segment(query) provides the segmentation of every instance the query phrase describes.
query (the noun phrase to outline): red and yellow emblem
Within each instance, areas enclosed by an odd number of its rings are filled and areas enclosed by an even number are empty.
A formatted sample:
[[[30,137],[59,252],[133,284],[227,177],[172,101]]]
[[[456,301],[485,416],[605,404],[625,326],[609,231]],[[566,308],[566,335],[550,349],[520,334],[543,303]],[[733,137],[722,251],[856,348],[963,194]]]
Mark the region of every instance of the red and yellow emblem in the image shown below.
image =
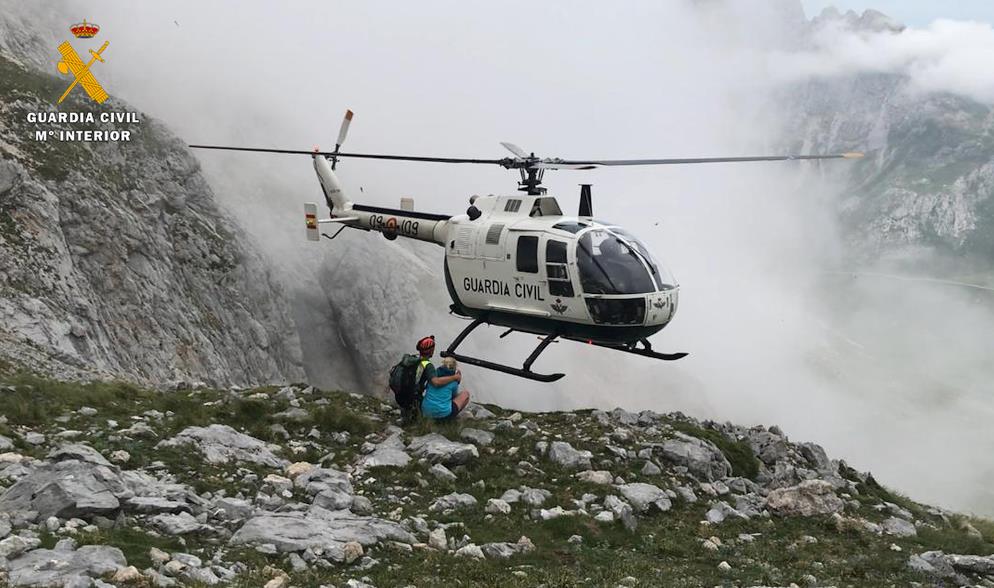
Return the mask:
[[[93,23],[88,23],[85,19],[80,23],[75,24],[70,27],[70,33],[71,31],[76,38],[92,38],[99,32],[100,28],[99,26]]]
[[[106,62],[101,55],[110,43],[106,40],[98,51],[90,50],[91,58],[88,63],[84,64],[79,55],[68,41],[59,45],[58,49],[62,57],[57,66],[58,71],[64,75],[71,73],[75,79],[57,101],[61,104],[75,86],[80,84],[88,96],[99,104],[103,103],[109,96],[89,70],[95,61]],[[75,24],[70,27],[70,31],[77,38],[89,39],[96,35],[100,27],[92,23],[87,23],[85,19],[82,23]]]

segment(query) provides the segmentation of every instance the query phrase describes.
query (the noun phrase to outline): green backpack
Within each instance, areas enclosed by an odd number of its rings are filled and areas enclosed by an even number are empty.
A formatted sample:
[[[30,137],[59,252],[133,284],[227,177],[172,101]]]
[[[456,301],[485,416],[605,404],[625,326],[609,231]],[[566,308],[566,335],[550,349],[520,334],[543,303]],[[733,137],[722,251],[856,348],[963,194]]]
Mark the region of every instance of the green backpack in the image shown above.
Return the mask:
[[[389,387],[394,392],[397,403],[403,409],[417,408],[422,391],[422,387],[418,377],[418,370],[421,360],[419,355],[405,354],[397,364],[390,370],[389,379]]]

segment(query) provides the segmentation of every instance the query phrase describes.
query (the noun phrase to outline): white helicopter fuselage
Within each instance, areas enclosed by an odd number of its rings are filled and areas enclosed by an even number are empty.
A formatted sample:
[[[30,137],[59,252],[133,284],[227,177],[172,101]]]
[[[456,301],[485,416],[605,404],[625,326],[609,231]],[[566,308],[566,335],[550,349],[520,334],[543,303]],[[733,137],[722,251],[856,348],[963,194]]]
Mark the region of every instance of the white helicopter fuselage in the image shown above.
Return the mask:
[[[567,338],[604,343],[629,343],[659,332],[673,317],[678,303],[678,286],[669,277],[664,281],[653,276],[663,271],[643,247],[641,254],[622,251],[609,261],[601,246],[605,239],[622,239],[636,249],[636,240],[621,229],[589,218],[563,216],[555,199],[548,196],[510,195],[480,197],[473,204],[482,214],[473,221],[467,214],[450,218],[446,248],[446,282],[455,309],[468,316],[487,318],[489,322],[528,332],[543,334],[553,332]]]
[[[383,233],[387,238],[406,237],[435,243],[445,248],[445,281],[453,312],[520,331],[611,345],[632,343],[658,332],[674,317],[678,304],[679,288],[671,276],[636,238],[622,228],[585,217],[563,216],[555,197],[527,195],[487,196],[475,198],[471,214],[451,216],[415,212],[409,200],[398,209],[361,205],[345,198],[334,172],[324,157],[314,157],[315,168],[333,212],[331,220],[318,221],[308,209],[309,238],[320,239],[316,222],[332,222]]]

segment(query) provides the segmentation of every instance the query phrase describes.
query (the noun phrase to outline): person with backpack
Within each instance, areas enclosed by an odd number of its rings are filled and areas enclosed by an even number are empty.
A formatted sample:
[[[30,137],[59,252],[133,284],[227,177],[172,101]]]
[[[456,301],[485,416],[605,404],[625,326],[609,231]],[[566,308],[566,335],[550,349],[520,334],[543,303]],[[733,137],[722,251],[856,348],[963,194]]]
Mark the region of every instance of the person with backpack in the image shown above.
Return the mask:
[[[442,386],[454,381],[461,381],[461,373],[442,377],[437,377],[435,366],[430,362],[435,350],[435,339],[432,335],[420,339],[416,346],[419,355],[405,354],[400,361],[390,371],[389,385],[401,410],[402,418],[405,423],[411,423],[416,419],[427,384]]]
[[[442,364],[436,371],[437,376],[428,382],[421,406],[422,414],[437,421],[454,419],[468,404],[470,397],[468,390],[459,390],[461,375],[457,368],[457,361],[451,357],[446,357],[442,359]],[[440,382],[448,380],[446,384],[434,385],[435,380]]]

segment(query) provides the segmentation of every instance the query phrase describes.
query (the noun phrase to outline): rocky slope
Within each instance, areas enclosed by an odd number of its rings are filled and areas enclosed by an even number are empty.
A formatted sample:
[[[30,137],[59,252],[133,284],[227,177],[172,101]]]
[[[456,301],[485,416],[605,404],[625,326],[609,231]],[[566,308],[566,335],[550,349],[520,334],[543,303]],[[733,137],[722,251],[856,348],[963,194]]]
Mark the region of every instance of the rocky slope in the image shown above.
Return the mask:
[[[28,114],[55,112],[54,97],[61,93],[62,81],[23,66],[10,55],[0,53],[0,344],[0,355],[47,365],[50,371],[63,374],[112,373],[146,383],[177,380],[246,384],[301,380],[299,343],[282,293],[270,277],[265,261],[248,246],[215,203],[213,194],[183,143],[158,122],[147,117],[134,126],[131,143],[68,143],[35,141]],[[70,94],[62,110],[96,113],[97,105]],[[111,98],[100,110],[130,111],[130,107]],[[52,125],[56,128],[82,128],[78,125]]]
[[[820,586],[994,585],[994,524],[924,506],[890,492],[811,443],[794,443],[779,429],[697,421],[680,414],[587,411],[531,414],[475,405],[457,423],[397,428],[398,410],[366,396],[326,392],[310,387],[152,392],[118,384],[69,385],[12,372],[0,377],[0,435],[0,568],[11,586],[446,586],[457,585],[510,586],[563,585],[620,586]]]
[[[786,127],[796,136],[794,145],[806,152],[868,151],[867,159],[826,173],[839,173],[844,187],[839,205],[854,258],[868,260],[908,250],[927,250],[982,263],[989,269],[994,250],[994,120],[992,107],[958,95],[916,91],[907,76],[885,73],[825,77],[785,88],[779,101]],[[808,36],[824,25],[843,26],[857,34],[899,34],[903,27],[876,11],[867,11],[860,16],[828,10],[807,24]]]

